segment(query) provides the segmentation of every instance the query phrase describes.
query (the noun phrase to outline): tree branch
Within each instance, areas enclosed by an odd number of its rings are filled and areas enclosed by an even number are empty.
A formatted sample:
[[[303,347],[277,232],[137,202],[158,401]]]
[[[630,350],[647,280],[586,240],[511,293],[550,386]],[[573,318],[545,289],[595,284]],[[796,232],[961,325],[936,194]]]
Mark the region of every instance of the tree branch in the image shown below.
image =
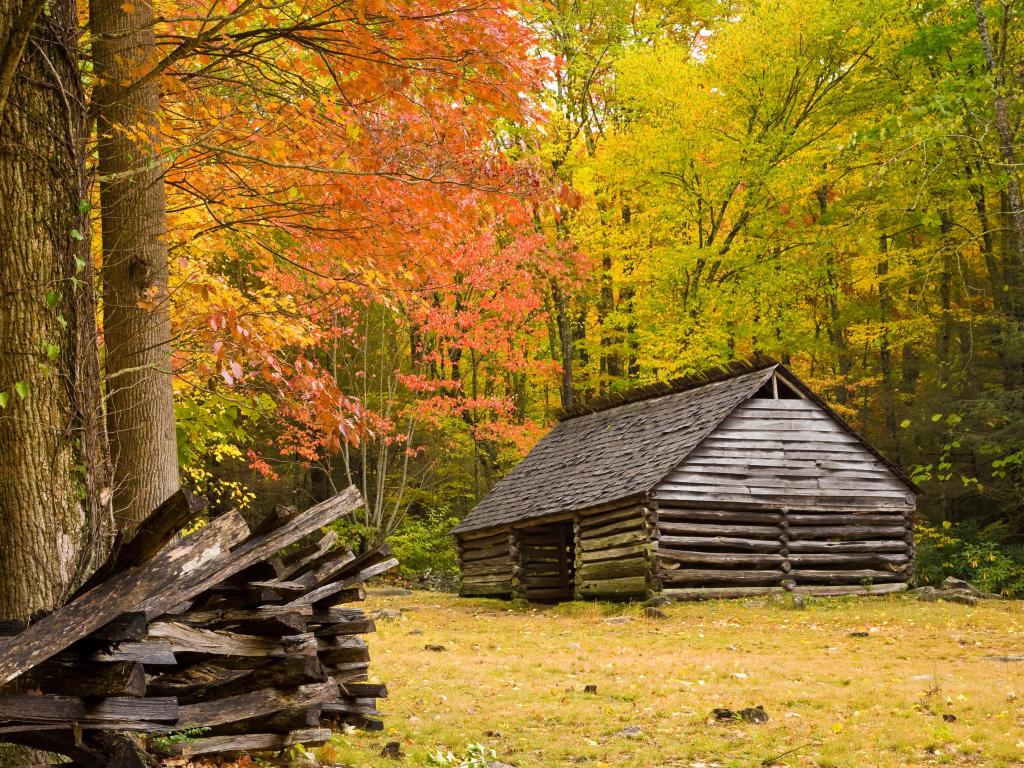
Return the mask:
[[[27,0],[23,6],[15,21],[0,57],[0,120],[3,117],[19,64],[23,56],[32,30],[46,4],[46,0]]]

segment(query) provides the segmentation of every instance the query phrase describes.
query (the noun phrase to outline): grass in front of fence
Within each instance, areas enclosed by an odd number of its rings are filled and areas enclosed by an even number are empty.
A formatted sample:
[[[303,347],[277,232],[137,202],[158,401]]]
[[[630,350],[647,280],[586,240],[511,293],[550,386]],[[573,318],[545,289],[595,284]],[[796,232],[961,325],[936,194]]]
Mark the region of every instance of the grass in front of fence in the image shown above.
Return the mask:
[[[665,619],[646,618],[641,607],[589,603],[525,608],[500,601],[462,599],[449,595],[418,593],[405,597],[371,597],[366,608],[401,608],[402,619],[378,621],[378,633],[370,636],[373,676],[388,683],[391,695],[380,703],[387,724],[384,732],[339,735],[320,755],[328,763],[367,766],[426,765],[437,751],[463,754],[468,742],[494,749],[499,760],[523,768],[546,766],[682,766],[688,768],[771,765],[862,768],[917,765],[1024,766],[1024,661],[1000,659],[1024,654],[1024,602],[985,601],[977,607],[919,602],[907,597],[810,599],[801,611],[782,598],[668,605]],[[714,708],[737,710],[762,704],[770,719],[764,724],[714,720]],[[405,755],[400,762],[379,753],[387,741],[399,741]]]

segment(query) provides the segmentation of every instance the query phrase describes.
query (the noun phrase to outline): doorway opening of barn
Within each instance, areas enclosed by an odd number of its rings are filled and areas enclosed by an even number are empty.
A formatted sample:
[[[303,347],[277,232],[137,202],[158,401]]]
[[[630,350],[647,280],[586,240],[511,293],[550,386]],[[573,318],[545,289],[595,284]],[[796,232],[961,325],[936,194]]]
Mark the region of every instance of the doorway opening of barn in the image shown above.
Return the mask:
[[[519,595],[530,601],[542,602],[572,600],[574,595],[574,541],[572,520],[562,520],[541,525],[537,525],[522,529],[518,532],[519,554]]]

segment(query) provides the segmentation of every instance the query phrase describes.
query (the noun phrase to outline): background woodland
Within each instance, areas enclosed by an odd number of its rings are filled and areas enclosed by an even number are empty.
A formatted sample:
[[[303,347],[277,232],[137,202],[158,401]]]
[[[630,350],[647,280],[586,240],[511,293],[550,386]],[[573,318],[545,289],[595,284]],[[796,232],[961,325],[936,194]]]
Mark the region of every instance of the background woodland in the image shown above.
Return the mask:
[[[21,63],[33,76],[11,82],[0,65],[0,117],[0,240],[25,243],[23,271],[6,256],[0,324],[0,443],[45,459],[40,478],[60,467],[75,514],[38,533],[68,552],[66,583],[88,568],[86,551],[146,505],[131,478],[180,475],[222,509],[283,501],[306,505],[354,483],[369,503],[353,531],[368,542],[390,534],[409,572],[439,578],[455,569],[447,531],[573,402],[763,353],[790,366],[923,487],[919,573],[928,581],[953,573],[1005,594],[1024,595],[1024,219],[1019,166],[1024,20],[1014,3],[976,0],[783,0],[736,2],[321,0],[168,0],[155,6],[94,0],[88,9],[62,0],[48,4]],[[177,455],[140,473],[131,453],[171,434],[137,430],[140,408],[173,397]],[[0,0],[0,33],[13,40],[27,2]],[[162,247],[143,280],[132,256]],[[112,461],[88,438],[105,422]],[[53,426],[28,439],[25,426],[49,420]],[[70,157],[67,167],[31,158]]]

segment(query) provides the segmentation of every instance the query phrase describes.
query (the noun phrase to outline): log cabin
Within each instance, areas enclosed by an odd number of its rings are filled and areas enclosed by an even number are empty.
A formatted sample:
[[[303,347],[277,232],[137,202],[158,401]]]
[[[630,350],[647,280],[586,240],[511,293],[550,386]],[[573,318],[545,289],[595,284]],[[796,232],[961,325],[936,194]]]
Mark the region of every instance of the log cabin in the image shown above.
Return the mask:
[[[791,592],[824,595],[892,593],[906,589],[913,579],[915,559],[913,521],[919,489],[897,466],[885,458],[824,401],[782,364],[759,359],[597,400],[562,413],[558,423],[455,528],[461,571],[461,594],[557,601],[589,598],[631,600],[661,594],[681,600]]]

